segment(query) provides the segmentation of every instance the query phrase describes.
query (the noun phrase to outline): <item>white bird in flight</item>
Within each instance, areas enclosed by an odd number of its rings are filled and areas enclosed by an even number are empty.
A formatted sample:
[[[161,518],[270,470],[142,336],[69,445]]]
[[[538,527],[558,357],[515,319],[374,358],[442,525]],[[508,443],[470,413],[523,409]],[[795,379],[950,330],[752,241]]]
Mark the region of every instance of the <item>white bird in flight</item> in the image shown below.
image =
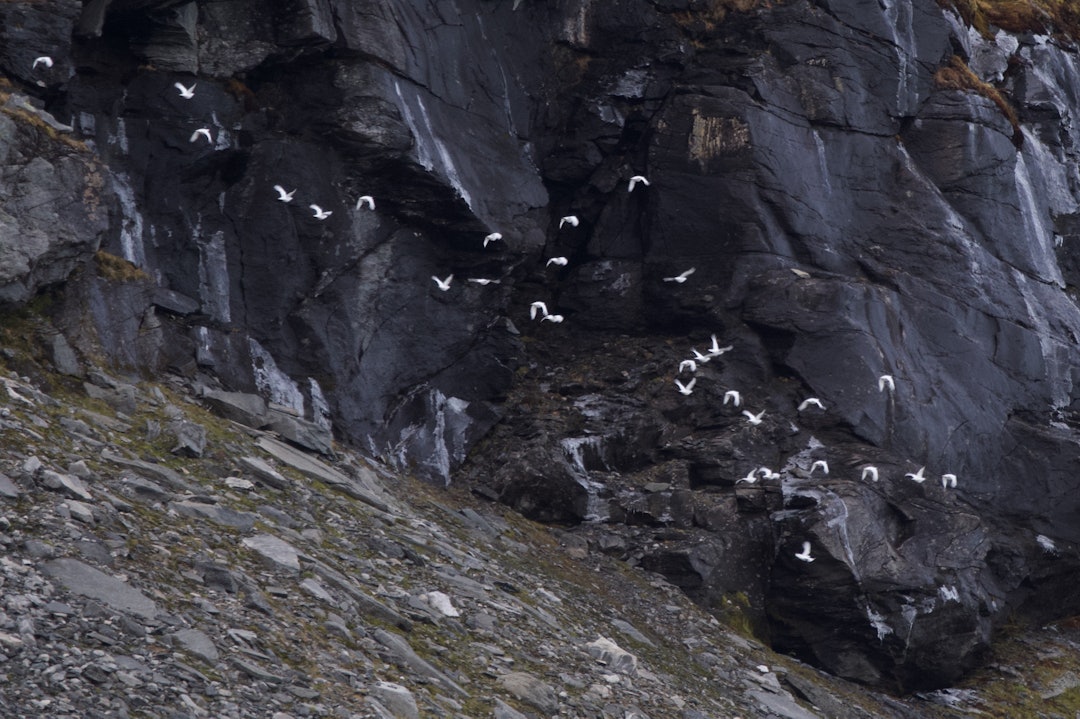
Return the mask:
[[[762,423],[762,418],[765,413],[765,409],[755,415],[747,410],[745,410],[741,413],[746,416],[748,421],[751,425],[756,426]]]
[[[370,210],[375,211],[375,202],[373,196],[369,195],[364,195],[359,197],[356,203],[355,208],[357,210],[361,209],[362,206],[366,204]]]
[[[174,86],[179,92],[180,96],[184,99],[191,100],[194,96],[194,91],[197,83],[193,84],[190,88],[186,87],[180,82],[175,82]]]
[[[778,480],[781,476],[779,472],[773,472],[770,468],[766,467],[762,467],[757,470],[761,475],[763,479],[772,480]]]
[[[691,268],[673,277],[664,277],[662,281],[669,282],[675,282],[681,284],[685,282],[689,276],[696,271],[696,267],[691,267]]]
[[[273,188],[278,194],[278,200],[287,203],[291,202],[296,191],[295,189],[287,192],[283,186],[279,185],[274,185]]]
[[[489,243],[497,241],[502,240],[502,234],[498,232],[494,232],[485,236],[483,243],[483,247],[487,247]]]
[[[435,276],[430,277],[437,285],[439,290],[444,291],[444,292],[449,290],[453,277],[453,273],[444,279],[440,279]]]
[[[814,397],[810,397],[801,402],[798,406],[797,411],[801,412],[808,408],[811,405],[815,405],[822,410],[826,410],[822,403],[818,398]]]
[[[920,483],[924,482],[926,479],[924,475],[925,467],[926,466],[922,466],[916,473],[906,473],[905,477],[917,482]]]
[[[735,484],[744,482],[752,484],[757,482],[759,478],[757,477],[758,470],[751,470],[746,477],[736,480]]]
[[[501,280],[497,279],[479,278],[468,278],[468,282],[475,283],[484,286],[491,284],[501,284]]]
[[[822,469],[823,473],[827,475],[829,474],[829,470],[827,462],[824,460],[815,460],[811,466],[810,471],[811,476],[815,470],[819,468]]]
[[[560,314],[546,314],[540,321],[549,321],[555,323],[562,323],[564,320],[564,316]]]
[[[50,56],[41,56],[34,59],[32,65],[32,69],[36,69],[39,64],[43,64],[47,68],[53,67],[54,62]]]
[[[534,301],[530,306],[530,319],[536,319],[537,313],[539,312],[542,318],[548,316],[548,311],[546,305],[543,301]]]
[[[326,219],[333,214],[333,211],[326,211],[316,204],[313,204],[308,207],[313,211],[313,217],[321,221]]]
[[[548,260],[545,266],[549,266],[553,264],[559,266],[566,266],[568,263],[568,258],[561,256],[553,257]]]
[[[628,191],[632,193],[636,186],[639,182],[645,186],[649,186],[651,183],[644,176],[640,175],[635,175],[630,178],[628,185]]]
[[[895,391],[895,385],[893,375],[886,374],[879,377],[878,382],[879,392],[883,391],[887,388],[891,391]]]
[[[797,559],[808,563],[813,562],[815,558],[810,555],[811,546],[810,542],[804,541],[802,544],[802,552],[794,555]]]
[[[579,224],[579,218],[575,215],[567,215],[560,219],[559,227],[562,228],[564,224],[569,224],[572,226],[577,227]]]
[[[864,481],[867,477],[868,474],[873,482],[878,482],[878,470],[876,466],[868,466],[863,468],[861,478]]]
[[[693,359],[700,364],[705,364],[709,362],[713,358],[709,355],[700,353],[695,348],[691,348],[692,352],[694,356]]]
[[[726,405],[729,401],[729,400],[733,401],[735,407],[740,406],[742,401],[740,392],[736,390],[729,390],[725,392],[723,404]]]
[[[687,359],[680,362],[678,373],[682,373],[686,368],[692,373],[697,372],[697,366],[694,360],[690,359]]]
[[[947,473],[942,475],[942,482],[943,488],[955,488],[957,485],[957,476],[951,473]]]
[[[674,380],[679,392],[684,395],[689,395],[692,393],[694,385],[696,384],[696,378],[697,377],[693,378],[687,383],[685,385],[677,379]]]
[[[711,346],[707,351],[710,357],[715,357],[720,356],[733,349],[733,345],[729,345],[724,347],[719,346],[717,338],[715,334],[711,334]]]
[[[189,142],[193,143],[201,136],[205,137],[208,142],[213,142],[209,128],[200,128],[193,132],[189,139]]]

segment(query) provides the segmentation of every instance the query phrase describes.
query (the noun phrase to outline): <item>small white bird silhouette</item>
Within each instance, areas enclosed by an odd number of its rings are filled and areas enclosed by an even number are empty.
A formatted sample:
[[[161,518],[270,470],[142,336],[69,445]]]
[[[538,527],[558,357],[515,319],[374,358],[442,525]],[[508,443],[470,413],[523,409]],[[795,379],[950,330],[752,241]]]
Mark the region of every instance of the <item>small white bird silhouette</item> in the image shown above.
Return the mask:
[[[801,412],[808,408],[811,405],[815,405],[821,409],[826,410],[822,403],[817,397],[811,397],[806,399],[798,405],[797,411]]]
[[[957,485],[957,476],[951,473],[947,473],[942,475],[942,482],[943,488],[955,488]]]
[[[326,219],[333,214],[333,211],[327,211],[323,210],[320,206],[313,204],[308,207],[313,211],[313,216],[317,219],[321,221]]]
[[[772,480],[778,480],[781,476],[779,472],[773,472],[770,468],[766,467],[762,467],[757,470],[761,475],[763,479]]]
[[[756,426],[762,423],[762,418],[765,413],[765,409],[755,415],[748,410],[744,410],[742,413],[747,419],[747,420],[751,425]]]
[[[287,203],[291,202],[296,191],[295,189],[287,192],[282,185],[274,185],[273,189],[277,191],[279,201]]]
[[[793,555],[798,559],[805,562],[812,562],[816,559],[810,555],[811,546],[810,542],[804,541],[802,544],[802,552]]]
[[[879,392],[884,391],[886,387],[891,391],[895,391],[895,385],[893,376],[887,374],[879,377],[878,382]]]
[[[549,321],[555,323],[562,323],[564,320],[564,316],[560,314],[546,314],[540,321]]]
[[[200,128],[193,132],[189,139],[189,142],[193,143],[201,136],[205,137],[208,142],[213,142],[209,128]]]
[[[926,479],[924,476],[925,466],[919,469],[916,473],[906,473],[905,477],[917,482],[920,483],[924,482]]]
[[[827,475],[829,474],[829,470],[827,462],[824,460],[815,460],[811,466],[810,471],[811,476],[815,470],[819,468]]]
[[[468,282],[475,283],[484,286],[491,284],[501,284],[501,280],[497,279],[477,278],[468,278]]]
[[[437,285],[439,290],[446,292],[450,289],[451,282],[453,278],[453,273],[444,279],[440,279],[435,276],[430,277]]]
[[[548,316],[548,311],[546,305],[543,301],[534,301],[530,306],[530,319],[536,319],[537,313],[539,312],[542,318]]]
[[[876,466],[868,466],[863,468],[861,478],[863,480],[867,479],[867,475],[869,475],[872,481],[877,482],[879,477],[878,470]]]
[[[725,392],[723,404],[726,405],[729,401],[729,400],[733,401],[735,407],[741,406],[741,395],[739,391],[735,390],[729,390]]]
[[[485,236],[483,243],[483,247],[487,247],[489,243],[497,241],[502,240],[502,234],[498,232],[494,232]]]
[[[41,56],[34,59],[32,65],[32,69],[36,69],[39,64],[43,64],[47,68],[53,67],[54,62],[50,56]]]
[[[561,256],[549,258],[545,266],[549,266],[553,264],[559,266],[566,266],[568,263],[568,258]]]
[[[675,282],[681,284],[685,282],[689,276],[696,271],[696,267],[691,267],[691,268],[683,272],[676,276],[670,277],[664,277],[662,281],[669,282]]]
[[[674,380],[679,392],[684,395],[689,395],[692,393],[694,385],[696,384],[696,378],[697,377],[693,378],[687,383],[685,385],[677,379]]]
[[[197,83],[193,84],[190,88],[186,87],[180,82],[175,82],[174,86],[179,92],[180,96],[184,99],[192,99],[194,95],[194,91]]]
[[[697,366],[694,360],[687,359],[680,362],[678,373],[682,373],[686,368],[692,373],[697,372]]]
[[[757,482],[759,478],[757,477],[758,470],[751,470],[746,477],[736,480],[735,484],[744,482],[752,484]]]
[[[572,226],[577,227],[579,224],[579,218],[575,215],[567,215],[560,219],[559,227],[562,228],[564,224],[569,224]]]
[[[644,176],[640,175],[635,175],[630,178],[628,186],[628,191],[631,192],[635,189],[636,184],[640,183],[645,186],[649,186],[651,184]]]
[[[720,356],[733,349],[733,345],[729,345],[721,348],[718,343],[716,335],[712,333],[711,338],[711,347],[707,350],[710,357],[715,357]]]
[[[700,364],[707,364],[711,359],[711,355],[703,354],[697,351],[696,348],[692,348],[692,352],[694,356],[694,360]]]
[[[359,197],[356,203],[355,208],[357,210],[361,209],[362,206],[366,204],[370,210],[375,211],[375,202],[373,196],[369,195],[364,195]]]

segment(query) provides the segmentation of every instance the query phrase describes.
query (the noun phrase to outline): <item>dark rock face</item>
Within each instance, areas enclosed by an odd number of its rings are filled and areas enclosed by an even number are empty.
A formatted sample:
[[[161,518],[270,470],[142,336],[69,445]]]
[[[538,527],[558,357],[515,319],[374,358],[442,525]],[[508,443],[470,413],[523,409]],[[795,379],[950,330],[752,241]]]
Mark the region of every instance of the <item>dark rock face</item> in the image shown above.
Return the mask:
[[[251,0],[0,4],[0,66],[31,104],[1,113],[0,298],[21,302],[70,276],[55,319],[78,351],[107,351],[117,365],[146,372],[175,371],[279,404],[279,433],[327,454],[326,431],[437,482],[460,476],[535,519],[581,525],[598,547],[659,572],[720,614],[742,605],[772,642],[848,678],[903,690],[948,684],[981,658],[997,622],[1015,612],[1040,619],[1080,610],[1073,588],[1080,535],[1074,491],[1078,258],[1076,46],[1041,36],[983,38],[931,0],[789,2],[736,14],[704,1],[325,2],[273,7]],[[995,87],[1016,112],[1015,127],[988,90],[941,80],[954,54]],[[732,350],[698,366],[692,395],[675,392],[678,362],[709,347],[712,333]],[[99,264],[71,275],[99,247],[139,268],[118,278]],[[525,308],[537,299],[566,321],[529,323]],[[780,478],[736,481],[764,465]],[[627,193],[627,178],[640,172],[651,182]],[[292,203],[279,202],[274,184],[296,192]],[[795,410],[809,395],[826,409]],[[31,67],[44,53],[55,56],[52,68]],[[896,389],[879,392],[878,377],[888,374]],[[794,557],[808,540],[814,562]],[[454,274],[445,293],[431,280]],[[173,83],[196,87],[185,100]],[[905,479],[924,466],[927,482]],[[684,283],[664,281],[694,267]],[[742,410],[765,415],[751,426]],[[881,479],[860,479],[871,464]]]

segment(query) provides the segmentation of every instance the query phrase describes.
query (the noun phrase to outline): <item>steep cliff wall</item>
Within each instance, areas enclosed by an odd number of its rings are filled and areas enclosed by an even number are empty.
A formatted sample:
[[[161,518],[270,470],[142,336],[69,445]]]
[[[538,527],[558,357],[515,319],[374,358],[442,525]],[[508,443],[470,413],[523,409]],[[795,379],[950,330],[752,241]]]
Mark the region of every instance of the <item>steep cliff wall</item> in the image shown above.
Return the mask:
[[[902,689],[947,684],[980,658],[997,622],[1017,612],[1039,618],[1076,610],[1075,355],[1080,329],[1076,298],[1078,72],[1075,48],[1052,18],[1013,33],[927,0],[736,3],[696,0],[183,2],[0,3],[0,66],[5,71],[3,248],[20,262],[1,278],[4,299],[22,301],[44,286],[55,286],[99,247],[139,268],[120,278],[103,271],[72,274],[55,317],[77,348],[138,372],[175,371],[198,382],[261,394],[370,453],[436,481],[466,481],[537,518],[574,523],[600,547],[664,574],[718,613],[743,596],[763,635],[843,676]],[[698,366],[692,395],[675,391],[678,362],[711,345],[710,335],[732,350]],[[530,323],[527,307],[537,299],[566,321]],[[780,477],[735,484],[760,465]],[[761,424],[749,425],[742,410],[765,411]],[[794,558],[808,540],[815,562]],[[19,108],[29,96],[48,112]],[[431,280],[454,274],[445,293]],[[825,406],[796,410],[811,395]],[[626,190],[635,173],[651,183]],[[279,202],[275,184],[296,195]],[[925,484],[905,478],[924,467]],[[733,388],[744,404],[724,403]],[[317,220],[310,204],[333,213]]]

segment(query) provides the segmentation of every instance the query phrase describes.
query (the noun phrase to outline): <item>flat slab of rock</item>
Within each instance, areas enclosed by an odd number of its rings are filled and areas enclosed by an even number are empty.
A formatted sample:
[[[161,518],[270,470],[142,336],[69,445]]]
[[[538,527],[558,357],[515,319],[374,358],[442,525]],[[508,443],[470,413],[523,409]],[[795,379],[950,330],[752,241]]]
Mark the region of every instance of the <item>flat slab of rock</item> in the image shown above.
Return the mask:
[[[206,390],[201,397],[215,413],[221,416],[244,425],[256,428],[264,427],[269,419],[267,415],[268,409],[265,401],[260,395],[238,392],[228,392],[217,390]]]
[[[21,491],[17,485],[7,476],[1,473],[0,474],[0,497],[11,498],[17,498],[21,493]]]
[[[178,631],[172,635],[173,639],[181,648],[210,665],[214,665],[218,661],[219,653],[211,638],[200,630],[191,628]]]
[[[185,491],[195,494],[199,492],[200,488],[190,482],[177,472],[165,466],[126,457],[104,449],[100,455],[103,460],[138,471],[168,485],[173,489]]]
[[[297,550],[287,542],[273,535],[262,534],[243,539],[242,544],[255,551],[276,567],[297,573],[300,571],[299,554]]]
[[[469,696],[468,692],[435,667],[415,653],[407,641],[398,635],[379,629],[374,634],[374,638],[388,650],[397,664],[404,666],[421,675],[434,680],[460,696]]]
[[[499,677],[497,681],[503,688],[521,701],[535,708],[547,716],[558,712],[558,698],[554,689],[540,679],[530,674],[523,672],[513,672]]]
[[[257,442],[259,446],[280,461],[294,468],[309,478],[322,482],[348,495],[385,512],[390,512],[389,505],[378,496],[379,491],[377,485],[368,487],[328,465],[284,443],[268,437],[260,437]]]
[[[239,458],[239,463],[246,469],[256,476],[256,478],[272,488],[279,489],[286,489],[289,485],[289,480],[284,476],[275,470],[270,464],[259,458],[253,457],[245,456]]]
[[[156,603],[137,589],[116,578],[73,558],[61,558],[46,562],[43,567],[44,572],[72,592],[98,601],[113,609],[131,614],[144,619],[152,619],[161,612]]]
[[[397,719],[419,719],[419,711],[413,693],[403,686],[392,682],[380,681],[372,685],[369,690],[370,694]]]
[[[229,509],[218,505],[189,501],[182,501],[169,503],[170,509],[186,517],[205,518],[220,524],[245,531],[249,530],[254,526],[257,516],[251,513]]]

